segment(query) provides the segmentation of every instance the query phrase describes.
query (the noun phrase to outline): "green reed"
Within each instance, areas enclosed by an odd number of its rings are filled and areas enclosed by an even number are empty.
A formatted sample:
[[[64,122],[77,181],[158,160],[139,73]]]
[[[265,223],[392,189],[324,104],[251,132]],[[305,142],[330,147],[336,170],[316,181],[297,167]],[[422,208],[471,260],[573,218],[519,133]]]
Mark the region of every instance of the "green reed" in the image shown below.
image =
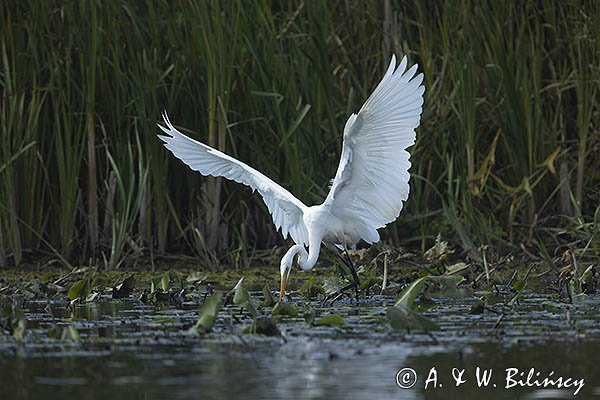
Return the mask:
[[[398,1],[368,2],[165,1],[133,2],[85,2],[4,2],[0,7],[0,265],[19,264],[49,252],[73,263],[104,260],[112,269],[143,254],[187,253],[206,265],[227,262],[248,266],[256,252],[281,243],[259,198],[237,184],[198,176],[167,153],[156,136],[161,110],[168,110],[173,122],[186,133],[243,160],[279,182],[308,203],[321,202],[337,166],[343,126],[349,114],[358,110],[383,73],[391,54],[405,54],[425,72],[426,100],[416,145],[411,150],[412,194],[399,221],[383,232],[386,242],[428,246],[439,232],[477,259],[482,243],[507,251],[523,249],[544,259],[575,245],[585,255],[598,255],[599,147],[600,2],[523,2],[509,6],[495,1],[402,2]]]

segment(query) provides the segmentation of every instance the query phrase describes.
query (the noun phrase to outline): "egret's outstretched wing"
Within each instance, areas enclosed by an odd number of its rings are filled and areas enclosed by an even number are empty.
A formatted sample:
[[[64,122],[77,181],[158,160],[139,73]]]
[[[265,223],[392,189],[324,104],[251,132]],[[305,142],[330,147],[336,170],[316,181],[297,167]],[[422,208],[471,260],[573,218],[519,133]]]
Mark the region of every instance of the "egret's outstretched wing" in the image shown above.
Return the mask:
[[[260,193],[272,217],[277,229],[281,229],[284,239],[289,234],[296,243],[308,245],[308,234],[303,220],[303,216],[306,206],[288,191],[261,173],[242,162],[231,157],[209,146],[185,136],[172,125],[165,111],[163,115],[165,126],[157,124],[166,135],[157,135],[164,143],[165,147],[192,169],[206,176],[223,177],[248,186]]]
[[[411,165],[406,148],[415,143],[415,129],[419,124],[423,101],[424,86],[421,85],[423,78],[422,74],[415,76],[417,64],[406,70],[407,61],[405,56],[396,70],[396,57],[392,57],[388,70],[382,80],[357,114],[352,114],[345,125],[341,158],[326,201],[332,205],[331,211],[343,220],[354,224],[360,238],[370,243],[379,241],[378,229],[395,220],[400,214],[403,204],[409,194],[409,169]]]

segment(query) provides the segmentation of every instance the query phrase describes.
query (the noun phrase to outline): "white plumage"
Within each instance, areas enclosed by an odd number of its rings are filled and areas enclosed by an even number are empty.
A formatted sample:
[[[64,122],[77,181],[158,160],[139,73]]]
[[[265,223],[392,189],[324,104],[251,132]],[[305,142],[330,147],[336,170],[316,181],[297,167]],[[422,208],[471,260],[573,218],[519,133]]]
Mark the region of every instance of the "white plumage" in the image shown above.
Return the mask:
[[[258,171],[244,163],[229,156],[209,146],[188,137],[177,130],[171,123],[166,113],[162,115],[166,126],[159,125],[159,128],[169,136],[158,135],[164,142],[165,147],[192,169],[206,176],[223,177],[245,185],[260,193],[272,217],[277,229],[281,229],[283,235],[286,239],[289,233],[295,242],[308,245],[308,234],[302,219],[306,206],[288,191]]]
[[[316,263],[322,242],[340,247],[354,247],[361,239],[368,243],[379,242],[378,230],[398,217],[409,194],[409,181],[410,155],[406,149],[415,143],[415,129],[419,124],[422,109],[424,88],[422,74],[415,75],[417,64],[406,70],[407,58],[403,58],[397,69],[394,55],[387,71],[379,84],[357,114],[352,114],[345,125],[341,158],[327,198],[321,205],[308,207],[285,189],[263,174],[240,161],[180,133],[171,123],[166,114],[163,115],[165,126],[158,125],[166,135],[159,135],[169,150],[192,169],[204,175],[219,176],[244,184],[259,192],[272,216],[275,225],[285,238],[290,235],[296,244],[290,248],[281,261],[280,269],[282,282],[281,296],[295,256],[299,255],[298,263],[302,269],[311,269]]]

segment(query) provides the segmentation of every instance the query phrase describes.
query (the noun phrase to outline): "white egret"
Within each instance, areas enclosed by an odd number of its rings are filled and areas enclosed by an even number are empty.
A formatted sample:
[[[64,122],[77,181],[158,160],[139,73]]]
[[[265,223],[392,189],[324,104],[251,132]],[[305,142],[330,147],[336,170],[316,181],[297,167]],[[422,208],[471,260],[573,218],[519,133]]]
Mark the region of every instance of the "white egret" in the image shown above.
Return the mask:
[[[164,142],[165,147],[192,169],[206,176],[223,177],[248,186],[261,195],[271,215],[276,228],[281,230],[284,238],[291,237],[295,243],[281,259],[280,268],[281,279],[280,300],[284,296],[287,280],[295,258],[301,269],[308,270],[313,268],[319,256],[321,243],[343,249],[354,248],[361,239],[370,244],[380,241],[378,230],[397,219],[409,194],[409,181],[410,155],[406,149],[414,144],[422,110],[424,88],[422,74],[415,75],[417,64],[407,70],[407,60],[404,56],[397,69],[395,55],[393,57],[383,78],[357,114],[352,114],[344,126],[342,151],[337,171],[325,200],[322,204],[308,207],[288,191],[263,174],[242,162],[182,134],[171,123],[166,113],[163,115],[165,126],[158,125],[166,135],[158,135]],[[343,289],[358,285],[358,277],[350,264],[356,282]]]

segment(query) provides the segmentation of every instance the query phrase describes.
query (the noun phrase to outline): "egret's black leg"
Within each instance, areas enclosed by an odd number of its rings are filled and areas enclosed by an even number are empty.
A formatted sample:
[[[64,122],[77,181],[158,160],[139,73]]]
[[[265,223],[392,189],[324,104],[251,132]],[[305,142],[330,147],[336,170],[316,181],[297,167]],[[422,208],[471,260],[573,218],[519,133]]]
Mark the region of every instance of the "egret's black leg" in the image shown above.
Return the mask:
[[[354,282],[355,294],[357,302],[359,301],[359,290],[360,280],[356,270],[349,254],[346,247],[344,249],[349,264],[350,270],[353,276]]]
[[[348,268],[351,273],[353,278],[353,282],[338,290],[325,298],[324,303],[331,300],[331,304],[332,304],[339,300],[344,293],[346,291],[353,288],[355,289],[355,293],[357,304],[359,300],[359,290],[360,280],[356,270],[345,246],[344,247],[344,251],[346,258],[342,257],[341,253],[336,251],[336,254]]]

